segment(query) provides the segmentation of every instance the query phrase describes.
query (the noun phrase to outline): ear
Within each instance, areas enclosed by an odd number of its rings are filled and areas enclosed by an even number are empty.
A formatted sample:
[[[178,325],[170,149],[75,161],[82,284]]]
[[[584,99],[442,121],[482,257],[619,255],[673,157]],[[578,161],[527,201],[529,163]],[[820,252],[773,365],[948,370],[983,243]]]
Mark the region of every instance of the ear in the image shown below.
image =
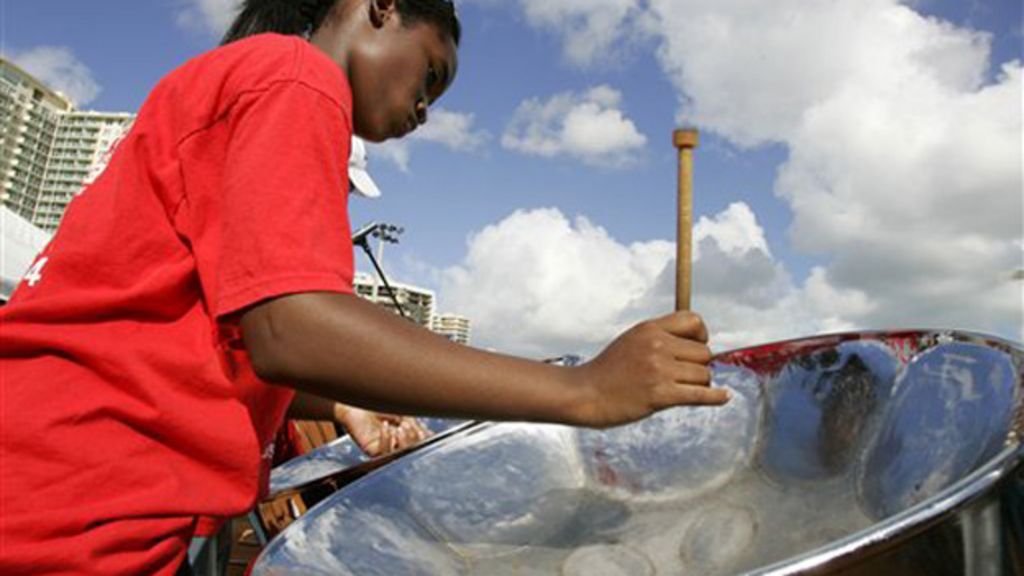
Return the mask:
[[[370,20],[374,28],[380,28],[392,18],[397,17],[397,0],[369,0],[369,12]]]

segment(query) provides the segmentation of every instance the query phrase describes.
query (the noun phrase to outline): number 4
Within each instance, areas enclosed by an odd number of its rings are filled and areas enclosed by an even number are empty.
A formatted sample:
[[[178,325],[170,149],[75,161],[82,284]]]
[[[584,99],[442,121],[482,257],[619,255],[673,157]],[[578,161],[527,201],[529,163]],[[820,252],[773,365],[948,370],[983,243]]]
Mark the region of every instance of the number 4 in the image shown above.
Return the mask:
[[[41,273],[43,268],[48,261],[48,257],[44,257],[37,260],[26,273],[22,279],[27,282],[29,287],[34,287],[42,278]]]

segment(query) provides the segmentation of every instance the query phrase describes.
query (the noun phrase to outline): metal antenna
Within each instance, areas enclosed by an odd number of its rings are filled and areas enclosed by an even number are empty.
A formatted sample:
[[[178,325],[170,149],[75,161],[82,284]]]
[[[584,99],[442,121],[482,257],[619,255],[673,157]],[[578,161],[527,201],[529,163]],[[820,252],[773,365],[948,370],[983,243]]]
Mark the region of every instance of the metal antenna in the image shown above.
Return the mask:
[[[402,317],[408,320],[409,316],[398,300],[387,278],[369,246],[368,238],[372,236],[380,239],[382,243],[398,243],[398,236],[404,232],[404,228],[388,224],[373,222],[357,231],[352,237],[353,244],[360,246],[373,265],[378,275],[385,287],[391,300]]]

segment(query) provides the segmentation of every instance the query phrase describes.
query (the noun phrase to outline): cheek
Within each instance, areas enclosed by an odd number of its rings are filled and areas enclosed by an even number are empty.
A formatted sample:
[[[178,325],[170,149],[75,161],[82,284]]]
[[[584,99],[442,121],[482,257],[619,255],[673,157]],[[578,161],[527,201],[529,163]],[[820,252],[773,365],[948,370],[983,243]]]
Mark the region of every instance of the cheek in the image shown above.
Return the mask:
[[[416,75],[408,62],[390,53],[363,54],[350,77],[353,95],[354,128],[360,136],[374,141],[391,136],[394,130],[402,125],[413,111],[413,107],[422,82],[417,82]]]
[[[386,136],[386,131],[388,130],[386,108],[384,104],[385,96],[381,90],[381,83],[372,81],[372,78],[355,78],[352,86],[353,102],[353,128],[359,136],[374,141],[378,141]]]
[[[379,107],[384,107],[403,118],[411,112],[418,91],[421,87],[422,81],[420,74],[414,71],[414,66],[397,49],[384,54],[380,54],[376,62],[376,97],[375,104]]]

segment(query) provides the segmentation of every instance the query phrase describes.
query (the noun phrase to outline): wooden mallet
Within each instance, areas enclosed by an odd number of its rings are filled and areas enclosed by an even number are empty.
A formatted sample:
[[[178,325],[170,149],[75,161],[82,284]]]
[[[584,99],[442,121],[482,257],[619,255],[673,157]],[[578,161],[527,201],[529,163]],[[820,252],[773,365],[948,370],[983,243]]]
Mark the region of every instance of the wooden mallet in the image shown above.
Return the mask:
[[[698,130],[693,129],[681,129],[674,131],[673,141],[679,155],[678,198],[676,278],[676,311],[689,311],[691,306],[692,286],[692,238],[693,216],[693,150],[698,146],[699,140]]]

